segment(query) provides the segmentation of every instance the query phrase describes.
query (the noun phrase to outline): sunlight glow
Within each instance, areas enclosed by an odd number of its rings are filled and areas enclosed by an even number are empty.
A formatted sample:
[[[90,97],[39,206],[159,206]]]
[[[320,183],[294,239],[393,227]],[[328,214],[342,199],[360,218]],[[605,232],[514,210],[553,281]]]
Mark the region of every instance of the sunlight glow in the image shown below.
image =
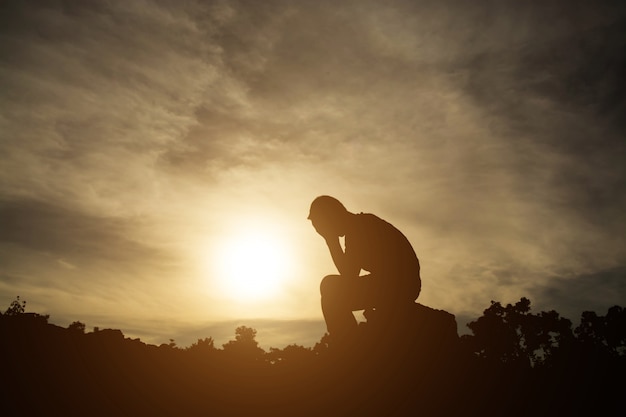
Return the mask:
[[[266,300],[280,295],[287,280],[291,273],[291,256],[285,244],[274,234],[257,231],[245,231],[232,236],[224,240],[215,252],[214,260],[216,277],[219,291],[229,299],[248,302]]]

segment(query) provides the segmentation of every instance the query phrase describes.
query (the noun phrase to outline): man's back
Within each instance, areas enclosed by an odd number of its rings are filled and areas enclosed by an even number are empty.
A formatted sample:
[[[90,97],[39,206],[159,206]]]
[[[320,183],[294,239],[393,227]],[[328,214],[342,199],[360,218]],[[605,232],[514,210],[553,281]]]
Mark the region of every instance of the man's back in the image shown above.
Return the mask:
[[[347,257],[361,268],[375,275],[389,276],[389,278],[411,275],[419,275],[420,266],[419,261],[409,241],[399,230],[389,223],[372,214],[360,213],[355,216],[354,225],[346,232],[345,241],[345,249]]]

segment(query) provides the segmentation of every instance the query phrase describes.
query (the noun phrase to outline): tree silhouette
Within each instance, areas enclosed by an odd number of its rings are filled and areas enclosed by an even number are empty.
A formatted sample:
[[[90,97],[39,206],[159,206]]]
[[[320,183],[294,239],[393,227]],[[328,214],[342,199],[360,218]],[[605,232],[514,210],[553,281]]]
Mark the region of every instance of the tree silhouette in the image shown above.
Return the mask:
[[[314,356],[313,350],[297,344],[291,344],[282,349],[270,348],[270,350],[266,355],[268,362],[272,364],[303,364],[311,360]]]
[[[218,351],[214,344],[214,340],[211,336],[203,339],[199,339],[194,343],[185,349],[184,351],[189,355],[195,360],[200,361],[209,361],[214,359],[216,354]]]
[[[462,339],[464,346],[481,358],[492,361],[523,366],[537,365],[549,362],[557,353],[560,348],[571,344],[573,339],[570,320],[560,317],[556,311],[542,312],[536,315],[531,313],[530,300],[524,297],[514,305],[508,304],[504,307],[498,302],[492,301],[490,307],[484,311],[484,315],[466,325],[473,331],[473,336],[465,335]]]
[[[24,313],[26,305],[26,301],[20,300],[20,296],[17,296],[15,300],[13,300],[7,309],[4,314],[9,316],[13,316]]]
[[[211,336],[203,339],[199,339],[185,350],[194,353],[206,353],[215,351],[216,349],[214,345],[214,340]]]
[[[402,337],[386,337],[374,326],[359,326],[359,332],[373,337],[358,337],[353,350],[336,352],[326,333],[312,349],[294,344],[281,349],[271,348],[267,353],[258,346],[256,329],[244,326],[237,327],[234,338],[218,349],[211,337],[201,339],[184,349],[176,348],[173,338],[161,348],[126,338],[120,330],[106,329],[84,334],[84,324],[77,321],[64,328],[47,323],[47,316],[23,312],[24,302],[18,299],[8,308],[13,313],[0,315],[0,356],[4,360],[3,379],[8,382],[0,393],[5,414],[40,415],[117,415],[122,408],[130,415],[235,415],[307,416],[456,415],[472,416],[495,415],[520,416],[547,415],[622,415],[626,365],[625,308],[614,306],[603,316],[585,311],[576,332],[572,331],[570,322],[554,311],[531,313],[530,300],[523,298],[515,304],[492,302],[481,317],[469,324],[473,334],[462,337],[465,352],[435,344],[438,350],[422,348],[434,343],[431,328],[440,326],[436,315],[424,314],[424,326],[391,328],[390,333],[401,332]],[[75,393],[70,401],[61,401],[68,392]],[[421,342],[403,346],[414,339]]]
[[[223,345],[223,349],[225,353],[252,359],[260,359],[265,352],[262,348],[259,347],[256,338],[257,331],[255,329],[245,326],[238,326],[235,331],[235,340],[231,340],[224,344]]]
[[[605,319],[606,339],[607,345],[611,352],[618,355],[626,355],[626,309],[619,306],[614,306],[609,309]]]
[[[586,349],[595,351],[598,354],[607,354],[613,356],[617,356],[626,354],[626,309],[619,306],[613,306],[608,311],[607,316],[598,316],[595,312],[587,311],[582,313],[580,325],[575,330],[576,336]]]
[[[315,344],[313,348],[313,352],[317,355],[321,355],[328,351],[329,346],[330,336],[327,332],[321,337],[320,341]]]
[[[83,334],[85,333],[86,325],[83,323],[79,321],[74,321],[68,326],[68,330],[78,333]]]

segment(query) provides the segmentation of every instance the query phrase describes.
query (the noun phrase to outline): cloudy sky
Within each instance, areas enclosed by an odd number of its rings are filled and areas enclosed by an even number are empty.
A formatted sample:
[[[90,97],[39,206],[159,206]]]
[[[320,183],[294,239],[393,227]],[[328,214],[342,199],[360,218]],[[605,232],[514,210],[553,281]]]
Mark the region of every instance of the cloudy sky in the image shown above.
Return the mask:
[[[181,347],[207,335],[225,343],[240,323],[255,327],[262,346],[311,345],[325,332],[319,304],[319,280],[335,270],[324,243],[306,220],[310,201],[319,194],[335,195],[353,212],[373,212],[401,229],[412,243],[422,263],[423,289],[418,302],[456,314],[460,332],[494,300],[510,303],[529,296],[535,310],[555,309],[576,323],[583,309],[604,313],[612,304],[626,305],[626,141],[625,136],[626,8],[622,2],[416,1],[8,1],[0,2],[0,308],[4,309],[18,295],[28,301],[27,310],[51,315],[51,322],[65,326],[76,319],[93,326],[120,328],[128,336],[159,344],[173,337]]]

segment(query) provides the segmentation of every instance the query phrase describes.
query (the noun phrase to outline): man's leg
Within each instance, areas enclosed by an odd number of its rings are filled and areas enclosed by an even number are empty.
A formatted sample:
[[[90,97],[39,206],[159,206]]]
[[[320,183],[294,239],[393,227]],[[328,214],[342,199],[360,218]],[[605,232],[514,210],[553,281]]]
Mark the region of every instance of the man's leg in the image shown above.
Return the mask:
[[[322,310],[326,323],[329,334],[335,337],[349,337],[357,330],[357,322],[352,312],[358,310],[366,309],[373,306],[375,294],[373,286],[373,281],[368,277],[345,277],[338,275],[329,275],[323,279],[320,286]]]

